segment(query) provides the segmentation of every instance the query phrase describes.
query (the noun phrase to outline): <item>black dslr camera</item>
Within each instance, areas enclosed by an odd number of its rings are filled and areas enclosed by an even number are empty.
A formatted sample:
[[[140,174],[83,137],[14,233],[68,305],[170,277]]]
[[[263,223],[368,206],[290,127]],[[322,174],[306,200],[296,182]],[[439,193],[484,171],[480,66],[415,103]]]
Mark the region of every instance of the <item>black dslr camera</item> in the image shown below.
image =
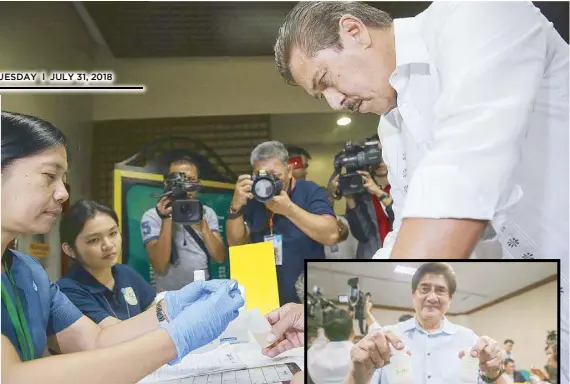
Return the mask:
[[[257,174],[253,176],[252,193],[256,199],[261,202],[265,202],[270,200],[281,193],[284,186],[283,181],[269,174],[264,170],[260,170]]]
[[[180,172],[174,172],[167,175],[165,182],[164,192],[160,197],[168,196],[171,202],[172,210],[172,218],[173,222],[185,225],[198,224],[202,221],[203,215],[203,205],[199,200],[193,199],[188,199],[187,193],[199,190],[201,187],[200,183],[192,182],[186,178],[185,174]]]
[[[363,193],[365,190],[363,183],[362,176],[356,171],[365,171],[371,166],[382,164],[382,151],[378,146],[379,142],[377,139],[372,141],[366,141],[363,145],[350,141],[344,144],[344,149],[335,156],[334,163],[335,174],[339,174],[339,191],[340,196],[349,196]],[[341,173],[343,168],[347,171],[343,174]]]

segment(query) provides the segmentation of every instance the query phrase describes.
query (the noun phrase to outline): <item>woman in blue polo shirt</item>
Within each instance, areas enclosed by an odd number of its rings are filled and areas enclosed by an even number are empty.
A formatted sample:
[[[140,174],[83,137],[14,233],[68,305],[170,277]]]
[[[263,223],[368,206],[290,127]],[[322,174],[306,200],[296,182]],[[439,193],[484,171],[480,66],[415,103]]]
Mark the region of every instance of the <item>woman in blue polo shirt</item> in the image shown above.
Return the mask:
[[[71,206],[69,210],[62,218],[60,225],[60,239],[63,251],[76,262],[57,283],[60,289],[82,313],[101,326],[106,327],[138,315],[153,305],[156,293],[153,287],[128,265],[117,263],[122,247],[122,237],[119,230],[117,213],[113,210],[90,200],[80,200]]]
[[[1,116],[1,220],[2,245],[1,324],[1,349],[2,383],[38,383],[45,382],[68,383],[119,382],[131,383],[136,382],[166,363],[174,364],[190,352],[214,340],[238,314],[238,310],[244,303],[235,281],[226,280],[192,283],[177,291],[167,292],[164,299],[139,315],[105,328],[101,327],[80,312],[48,277],[41,265],[30,256],[7,247],[18,236],[48,233],[68,196],[63,181],[67,168],[67,145],[65,136],[51,124],[35,117],[2,111]],[[63,354],[56,356],[43,357],[48,348]]]

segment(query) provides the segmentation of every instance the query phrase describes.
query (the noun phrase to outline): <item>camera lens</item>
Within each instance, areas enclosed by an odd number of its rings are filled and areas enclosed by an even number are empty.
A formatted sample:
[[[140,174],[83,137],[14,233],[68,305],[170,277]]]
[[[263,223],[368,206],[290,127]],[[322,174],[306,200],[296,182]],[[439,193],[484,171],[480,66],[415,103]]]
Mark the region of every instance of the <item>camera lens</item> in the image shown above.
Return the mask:
[[[270,180],[266,179],[260,179],[256,182],[254,190],[256,195],[257,196],[262,199],[266,199],[270,198],[273,194],[273,184]]]

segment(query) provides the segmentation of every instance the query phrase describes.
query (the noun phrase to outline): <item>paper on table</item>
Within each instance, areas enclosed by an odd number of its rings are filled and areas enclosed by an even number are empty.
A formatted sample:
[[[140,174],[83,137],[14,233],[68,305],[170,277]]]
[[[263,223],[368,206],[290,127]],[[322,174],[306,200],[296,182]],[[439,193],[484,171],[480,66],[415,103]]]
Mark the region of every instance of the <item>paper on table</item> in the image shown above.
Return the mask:
[[[189,355],[182,359],[180,363],[172,366],[168,365],[163,366],[143,379],[138,383],[154,383],[164,381],[180,379],[186,377],[227,370],[232,370],[246,368],[246,365],[236,356],[229,343],[224,343],[214,350],[206,353]]]

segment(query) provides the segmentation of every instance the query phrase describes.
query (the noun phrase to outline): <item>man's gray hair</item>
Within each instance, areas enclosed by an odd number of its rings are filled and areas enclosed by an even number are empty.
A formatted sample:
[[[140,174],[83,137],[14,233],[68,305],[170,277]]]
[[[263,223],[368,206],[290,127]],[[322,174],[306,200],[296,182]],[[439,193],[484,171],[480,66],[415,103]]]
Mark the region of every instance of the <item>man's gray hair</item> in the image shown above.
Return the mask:
[[[260,144],[251,152],[250,162],[253,167],[256,161],[262,161],[270,159],[278,159],[285,164],[287,164],[289,156],[286,147],[281,142],[277,141],[268,141]]]
[[[392,19],[389,14],[376,8],[361,2],[339,1],[304,1],[298,3],[287,15],[278,33],[278,37],[274,47],[276,66],[282,77],[291,85],[297,85],[294,80],[290,71],[291,56],[293,48],[297,48],[311,59],[320,51],[332,47],[338,51],[343,49],[340,39],[339,30],[340,19],[345,15],[350,15],[360,20],[367,28],[384,29],[392,26]]]

